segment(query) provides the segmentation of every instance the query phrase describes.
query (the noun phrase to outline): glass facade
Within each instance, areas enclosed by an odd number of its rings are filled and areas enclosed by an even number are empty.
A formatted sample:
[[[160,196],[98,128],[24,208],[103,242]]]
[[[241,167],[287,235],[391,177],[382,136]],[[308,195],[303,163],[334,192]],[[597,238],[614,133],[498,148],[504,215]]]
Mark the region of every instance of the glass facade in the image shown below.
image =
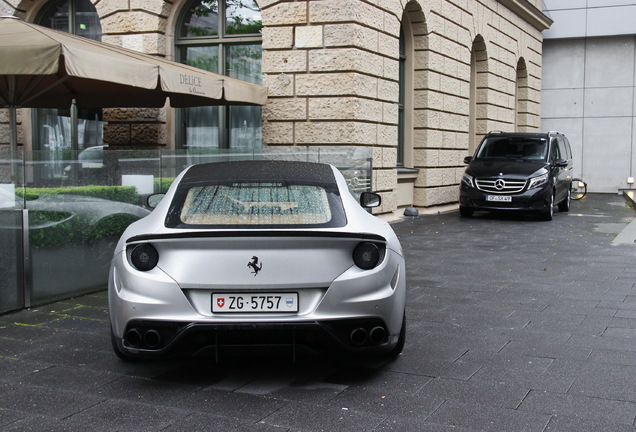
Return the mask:
[[[206,149],[194,155],[192,151],[122,150],[71,152],[56,152],[57,162],[71,174],[63,187],[50,187],[43,181],[38,181],[40,171],[47,169],[41,161],[51,152],[11,152],[0,150],[0,251],[4,257],[0,272],[0,313],[44,303],[106,288],[108,271],[114,247],[119,237],[127,226],[150,212],[146,204],[147,197],[156,192],[165,192],[178,173],[188,166],[199,163],[240,160],[286,160],[331,163],[340,169],[348,183],[352,194],[358,198],[361,192],[370,191],[372,149],[361,147],[292,147],[286,148],[266,148],[246,151]],[[293,215],[281,207],[280,217]]]
[[[198,1],[190,2],[182,17],[177,42],[177,52],[179,61],[196,67],[256,84],[262,84],[262,74],[261,69],[262,57],[261,34],[262,24],[259,9],[254,1],[244,0]],[[178,110],[177,147],[187,149],[207,148],[218,149],[245,149],[262,147],[262,120],[260,107],[247,106],[207,107],[186,108]]]

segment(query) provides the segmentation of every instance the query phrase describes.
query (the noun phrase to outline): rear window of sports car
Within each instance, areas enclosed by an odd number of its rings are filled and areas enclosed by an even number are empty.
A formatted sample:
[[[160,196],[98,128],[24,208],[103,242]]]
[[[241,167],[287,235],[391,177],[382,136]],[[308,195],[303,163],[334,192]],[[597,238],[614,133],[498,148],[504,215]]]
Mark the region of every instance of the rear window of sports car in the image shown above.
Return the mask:
[[[203,184],[181,185],[178,189],[166,219],[166,226],[170,228],[247,228],[304,227],[338,227],[346,224],[342,203],[336,189],[331,191],[328,185],[312,184],[289,184],[280,182],[235,182],[224,184]]]

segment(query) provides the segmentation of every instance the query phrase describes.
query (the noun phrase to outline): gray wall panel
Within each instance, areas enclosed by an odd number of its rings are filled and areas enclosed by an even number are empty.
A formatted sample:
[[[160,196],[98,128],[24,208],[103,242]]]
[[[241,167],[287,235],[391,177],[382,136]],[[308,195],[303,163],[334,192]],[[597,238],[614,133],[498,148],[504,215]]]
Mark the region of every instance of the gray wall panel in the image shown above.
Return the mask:
[[[595,38],[587,39],[586,48],[585,87],[606,87],[633,86],[634,82],[634,36],[620,36],[609,38]]]
[[[583,117],[584,111],[584,90],[580,88],[578,89],[544,89],[542,92],[542,118]]]
[[[584,115],[587,117],[631,117],[633,106],[633,87],[622,87],[616,88],[606,87],[604,88],[594,88],[585,90],[585,110]]]
[[[566,10],[559,10],[549,11],[549,16],[553,19],[554,23],[549,29],[543,32],[545,38],[566,38],[581,37],[585,34],[587,14],[585,9],[570,9]]]
[[[571,9],[575,9],[586,8],[588,0],[544,0],[544,4],[546,8],[551,11],[554,10]]]
[[[584,132],[583,145],[584,151],[582,169],[584,179],[588,184],[588,190],[595,192],[611,192],[616,193],[619,187],[626,187],[626,180],[629,174],[631,166],[630,158],[631,150],[632,118],[585,118],[584,123]]]
[[[636,32],[636,5],[624,6],[601,8],[588,9],[587,24],[587,30],[586,35],[590,37],[599,36],[603,36],[621,34],[631,34]]]
[[[587,1],[587,7],[590,8],[609,7],[616,6],[633,5],[635,4],[634,0],[587,0],[582,3],[584,3]],[[551,0],[551,3],[561,3],[563,0]],[[584,5],[579,7],[586,7]],[[566,2],[569,0],[564,0]]]
[[[552,40],[544,42],[542,77],[542,88],[547,89],[580,88],[584,87],[585,42],[581,39],[567,40]]]
[[[569,38],[622,35],[636,34],[636,0],[591,0],[587,1],[575,0],[544,0],[544,12],[553,19],[554,23],[544,34],[544,38]]]

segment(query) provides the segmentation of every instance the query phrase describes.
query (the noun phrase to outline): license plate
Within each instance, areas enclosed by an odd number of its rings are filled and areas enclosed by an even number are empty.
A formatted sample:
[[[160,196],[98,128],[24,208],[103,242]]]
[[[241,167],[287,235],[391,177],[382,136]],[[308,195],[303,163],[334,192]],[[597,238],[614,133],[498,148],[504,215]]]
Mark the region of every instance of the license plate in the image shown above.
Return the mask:
[[[499,195],[486,195],[486,201],[497,202],[509,202],[513,201],[511,196]]]
[[[217,313],[238,313],[261,312],[269,313],[278,312],[298,312],[298,293],[212,293],[212,312]]]

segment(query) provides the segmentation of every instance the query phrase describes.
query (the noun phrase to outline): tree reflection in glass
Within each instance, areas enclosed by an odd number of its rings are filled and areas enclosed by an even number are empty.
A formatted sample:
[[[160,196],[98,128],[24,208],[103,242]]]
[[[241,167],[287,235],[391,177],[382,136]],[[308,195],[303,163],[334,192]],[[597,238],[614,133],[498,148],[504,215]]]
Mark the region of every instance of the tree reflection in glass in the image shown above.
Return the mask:
[[[230,35],[235,34],[256,34],[261,33],[262,24],[260,11],[254,0],[226,0],[226,34]]]

